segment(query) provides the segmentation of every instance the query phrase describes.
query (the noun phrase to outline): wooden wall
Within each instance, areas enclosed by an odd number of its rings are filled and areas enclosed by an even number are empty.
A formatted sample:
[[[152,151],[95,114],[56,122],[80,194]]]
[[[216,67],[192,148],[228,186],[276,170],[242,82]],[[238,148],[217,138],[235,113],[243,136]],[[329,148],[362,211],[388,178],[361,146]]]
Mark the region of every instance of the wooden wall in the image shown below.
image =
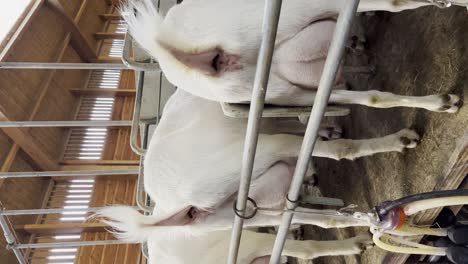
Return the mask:
[[[90,72],[86,70],[1,70],[0,75],[0,110],[9,120],[29,120],[32,116],[36,120],[71,120],[78,103],[77,97],[70,93],[68,89],[84,87]],[[64,26],[63,18],[46,3],[42,5],[33,19],[20,38],[2,60],[14,62],[18,61],[49,62],[79,62],[83,61],[69,43],[68,28]],[[93,34],[102,30],[105,22],[99,18],[99,14],[106,13],[109,8],[105,0],[90,1],[86,0],[60,0],[68,15],[76,20],[80,30],[97,54],[100,42],[94,39]],[[64,142],[65,131],[61,129],[36,129],[29,133],[33,140],[51,160],[59,160]]]
[[[83,88],[89,77],[89,70],[7,70],[1,69],[0,74],[0,121],[53,120],[72,120],[79,101],[78,97],[68,91],[72,88]],[[83,62],[84,60],[70,43],[70,28],[66,27],[62,17],[46,2],[54,0],[45,0],[35,12],[31,19],[22,27],[19,35],[9,42],[13,45],[6,51],[0,50],[0,60],[11,62]],[[0,165],[2,172],[8,171],[59,170],[61,154],[66,140],[67,129],[49,129],[33,128],[31,129],[8,129],[0,130]],[[95,39],[93,34],[104,29],[105,22],[97,15],[107,13],[110,8],[106,0],[59,0],[67,15],[76,21],[79,30],[97,55],[100,47],[100,41]],[[0,200],[4,209],[19,209],[40,208],[50,179],[0,179]],[[15,258],[11,252],[6,250],[4,238],[0,235],[0,263],[16,263]],[[14,225],[32,223],[34,219],[30,217],[12,218]]]
[[[92,207],[99,207],[118,204],[127,205],[136,205],[135,199],[136,195],[136,176],[124,176],[120,177],[97,178],[94,193],[91,204]],[[141,257],[141,252],[140,245],[114,245],[108,246],[83,247],[80,252],[76,263],[88,264],[115,263],[138,263]],[[138,161],[139,157],[130,148],[130,128],[119,128],[110,131],[103,157],[104,160],[131,160]],[[116,97],[113,119],[120,120],[131,120],[133,111],[134,101],[134,96]],[[133,71],[123,71],[119,89],[135,90],[135,75]],[[86,233],[81,240],[104,240],[115,239],[108,232]]]
[[[40,208],[42,203],[42,198],[50,180],[48,179],[30,179],[24,178],[26,179],[12,179],[0,180],[0,207],[8,209],[21,209]],[[10,171],[29,171],[33,170],[29,162],[29,157],[24,152],[20,151],[12,163]],[[3,234],[0,237],[0,263],[16,263],[16,258],[10,251],[6,250],[6,243]],[[4,133],[0,131],[0,161],[4,161],[6,159],[8,152],[8,147],[12,147],[13,143]],[[14,217],[8,218],[15,224],[22,224],[31,223],[35,218],[27,216],[23,216],[21,217]],[[19,235],[22,242],[27,242],[27,237]]]

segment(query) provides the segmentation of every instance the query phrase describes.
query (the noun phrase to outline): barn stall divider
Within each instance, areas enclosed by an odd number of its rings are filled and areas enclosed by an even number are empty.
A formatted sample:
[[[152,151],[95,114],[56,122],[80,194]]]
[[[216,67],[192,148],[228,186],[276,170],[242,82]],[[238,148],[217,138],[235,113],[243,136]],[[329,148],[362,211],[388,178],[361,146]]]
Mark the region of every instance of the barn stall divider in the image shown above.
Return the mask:
[[[132,44],[131,36],[126,33],[122,57],[122,64],[110,63],[62,63],[40,62],[0,62],[0,69],[22,69],[99,70],[119,70],[130,69],[138,71],[137,85],[133,121],[16,121],[0,122],[0,127],[9,128],[22,128],[55,127],[69,128],[76,127],[114,127],[131,126],[131,146],[133,151],[141,156],[139,170],[85,171],[56,171],[12,172],[0,173],[0,178],[43,177],[59,176],[64,177],[119,175],[138,174],[137,193],[137,202],[138,208],[147,214],[151,213],[153,207],[148,196],[144,196],[143,185],[143,161],[148,140],[149,124],[157,124],[157,120],[140,120],[140,112],[145,76],[144,71],[153,71],[160,72],[158,65],[152,60],[145,62],[136,62],[129,57]],[[267,9],[264,17],[265,25],[263,40],[261,47],[252,103],[249,110],[232,104],[221,103],[224,113],[232,117],[244,117],[249,112],[249,127],[246,137],[246,148],[248,156],[244,153],[243,178],[236,209],[238,215],[243,217],[250,179],[246,180],[249,173],[245,163],[250,163],[250,171],[252,166],[258,133],[258,122],[262,116],[269,117],[273,116],[280,117],[296,116],[301,115],[308,116],[310,108],[303,108],[290,109],[281,107],[272,109],[267,108],[263,114],[264,102],[273,47],[280,10],[281,1],[267,1]],[[26,244],[18,243],[16,236],[6,217],[16,215],[55,214],[71,211],[68,209],[59,208],[55,209],[0,210],[0,223],[9,247],[15,254],[20,264],[29,263],[21,250],[28,249],[103,245],[126,244],[117,240],[95,241],[81,241],[71,242]],[[330,106],[324,114],[329,96],[321,96],[322,106],[319,116],[311,119],[318,124],[322,116],[341,116],[349,114],[349,109]],[[239,239],[242,231],[242,218],[237,217],[233,237]],[[237,250],[231,251],[230,261],[235,261],[239,240],[232,243]],[[138,130],[142,124],[142,147],[138,146],[137,140]],[[94,212],[101,208],[88,208],[81,211]],[[147,256],[147,245],[142,245],[143,255]],[[344,49],[344,43],[340,43],[341,48]],[[346,29],[338,34],[347,33]],[[351,10],[350,15],[356,12]],[[323,88],[319,90],[319,96]],[[357,1],[353,1],[357,6]],[[341,56],[336,59],[338,61]]]
[[[320,122],[324,114],[339,65],[344,52],[347,37],[351,27],[353,18],[356,13],[359,0],[350,0],[343,6],[339,15],[334,34],[328,53],[311,113],[289,191],[286,203],[287,210],[284,211],[282,223],[279,229],[269,264],[279,263],[280,258],[295,209],[298,203],[299,193],[318,134]],[[236,214],[232,232],[228,264],[236,264],[243,227],[243,222],[246,217],[247,203],[259,131],[259,122],[261,118],[264,105],[277,30],[280,14],[282,0],[266,0],[265,12],[263,20],[263,35],[257,62],[257,66],[251,102],[242,162],[240,186],[234,208]]]
[[[263,35],[259,53],[251,103],[250,106],[220,103],[225,115],[235,118],[249,117],[242,161],[241,179],[237,198],[233,208],[235,214],[228,259],[229,264],[237,263],[237,258],[244,219],[254,215],[247,215],[248,202],[252,201],[248,196],[259,131],[259,122],[262,117],[287,117],[310,116],[287,199],[282,221],[271,256],[270,263],[278,263],[283,249],[287,233],[298,202],[300,188],[317,138],[320,122],[323,116],[343,116],[349,114],[349,109],[327,105],[336,74],[345,49],[345,43],[360,0],[347,0],[339,15],[335,31],[313,107],[278,107],[264,106],[274,46],[282,1],[278,0],[267,0],[263,20]],[[131,149],[141,157],[139,169],[129,170],[67,171],[0,172],[0,179],[30,177],[74,177],[105,176],[138,174],[136,199],[137,207],[147,215],[152,213],[154,205],[143,189],[143,162],[150,136],[150,126],[158,124],[159,113],[155,119],[146,120],[141,118],[141,109],[143,102],[143,92],[145,81],[145,72],[161,72],[156,61],[150,59],[142,62],[131,59],[132,39],[130,35],[126,34],[122,50],[122,64],[110,63],[47,63],[25,62],[0,62],[0,69],[67,69],[120,70],[131,69],[137,73],[137,87],[132,121],[16,121],[0,122],[0,127],[7,128],[58,127],[66,128],[79,127],[131,127],[130,143]],[[9,247],[14,253],[21,264],[29,263],[22,250],[38,248],[52,248],[124,244],[128,243],[115,240],[24,244],[17,241],[15,231],[11,229],[7,216],[54,214],[70,211],[70,208],[47,209],[13,210],[0,210],[0,223]],[[102,208],[86,208],[81,211],[94,212]],[[143,255],[148,256],[146,242],[142,246]],[[329,215],[324,212],[316,211],[313,214]],[[141,135],[141,146],[138,142],[138,131]],[[254,213],[261,209],[254,207]],[[341,215],[338,209],[334,215]]]
[[[115,120],[111,121],[8,121],[0,122],[0,128],[35,128],[56,127],[60,128],[93,127],[131,127],[131,146],[135,153],[140,155],[144,154],[144,150],[138,147],[137,138],[139,124],[144,126],[142,138],[145,147],[148,140],[148,125],[156,122],[153,120],[141,120],[140,116],[141,100],[143,91],[144,77],[144,71],[156,71],[160,72],[159,67],[154,62],[146,63],[136,62],[130,58],[131,38],[128,34],[124,43],[122,60],[123,64],[111,63],[60,63],[38,62],[0,62],[0,69],[38,69],[83,70],[121,70],[128,69],[139,71],[138,76],[138,82],[134,114],[137,118],[132,121]],[[129,244],[116,240],[90,241],[83,241],[52,243],[40,243],[26,244],[18,243],[15,232],[10,226],[7,216],[58,214],[75,211],[75,209],[53,208],[48,209],[8,210],[0,209],[0,225],[3,230],[5,238],[8,244],[8,248],[12,250],[17,258],[20,264],[25,264],[30,263],[21,250],[28,249],[51,248],[66,248],[73,247],[106,245]],[[143,157],[142,155],[139,169],[117,170],[71,171],[42,171],[20,172],[0,172],[0,179],[13,178],[17,178],[52,177],[56,176],[65,177],[81,177],[127,175],[138,174],[137,191],[137,207],[147,213],[153,211],[148,203],[149,199],[143,196],[143,176],[142,167]],[[102,208],[86,208],[79,211],[91,212],[95,212]],[[147,257],[147,247],[142,245],[143,255]]]

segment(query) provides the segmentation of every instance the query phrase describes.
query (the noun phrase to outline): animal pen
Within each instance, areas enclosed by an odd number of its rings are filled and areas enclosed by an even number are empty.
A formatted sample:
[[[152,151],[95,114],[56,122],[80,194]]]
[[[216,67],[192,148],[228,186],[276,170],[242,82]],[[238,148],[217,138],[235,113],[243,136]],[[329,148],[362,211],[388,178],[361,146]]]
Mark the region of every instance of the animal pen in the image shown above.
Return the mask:
[[[78,150],[78,142],[87,136],[101,146],[105,143],[104,128],[129,128],[128,144],[140,159],[132,168],[116,169],[83,170],[40,171],[18,172],[0,172],[0,179],[55,177],[74,179],[67,184],[77,186],[82,192],[77,192],[75,200],[89,197],[89,190],[93,188],[94,178],[103,176],[114,177],[130,175],[138,175],[134,200],[137,208],[147,214],[152,214],[155,201],[151,201],[143,189],[143,161],[147,145],[162,113],[162,107],[174,88],[162,84],[164,81],[157,63],[151,59],[133,43],[131,35],[125,33],[125,26],[114,8],[111,13],[100,15],[113,28],[114,32],[99,32],[96,37],[116,36],[109,45],[109,54],[122,57],[122,63],[110,62],[0,62],[0,70],[13,69],[70,70],[93,70],[99,73],[100,83],[93,86],[92,76],[88,87],[96,94],[103,94],[101,101],[83,97],[78,117],[92,116],[93,108],[102,110],[92,118],[69,121],[27,121],[1,121],[0,128],[16,129],[43,128],[68,128],[69,143],[63,154],[74,158],[84,153]],[[339,15],[332,43],[328,54],[313,108],[295,107],[280,107],[264,106],[268,85],[268,81],[282,0],[267,0],[264,17],[262,41],[259,53],[251,106],[221,103],[225,115],[235,118],[249,117],[242,162],[241,179],[236,202],[233,206],[235,215],[229,252],[229,257],[226,261],[231,264],[237,263],[237,257],[244,219],[254,216],[258,208],[254,208],[253,213],[247,209],[256,202],[248,197],[259,131],[259,122],[262,117],[287,117],[310,116],[291,185],[288,194],[282,221],[271,256],[270,263],[279,263],[289,227],[299,200],[299,193],[318,134],[322,116],[344,116],[349,114],[349,109],[327,105],[336,74],[344,53],[346,41],[360,0],[348,0]],[[69,242],[60,241],[46,242],[32,239],[30,243],[22,243],[18,241],[16,232],[7,218],[13,216],[38,215],[45,219],[50,215],[61,214],[82,222],[88,213],[97,211],[101,207],[89,207],[76,202],[62,208],[7,210],[0,209],[0,221],[9,249],[13,251],[19,263],[56,263],[46,261],[50,255],[41,254],[40,249],[52,249],[59,253],[55,259],[67,263],[75,263],[75,257],[66,258],[62,256],[74,255],[81,246],[97,246],[123,244],[128,243],[115,240],[77,241]],[[113,106],[114,99],[107,99],[119,93],[132,93],[128,91],[117,91],[115,86],[120,80],[122,70],[131,70],[135,72],[136,80],[135,100],[132,120],[114,120],[109,113]],[[88,226],[70,225],[70,228],[87,229],[102,229],[102,226]],[[100,155],[91,148],[84,155],[91,159]],[[142,256],[148,256],[147,246],[142,244]],[[57,1],[49,1],[55,9],[61,9]],[[108,92],[97,91],[98,87],[110,88]],[[157,99],[156,107],[147,106],[154,103],[151,96]],[[77,32],[73,31],[71,38],[75,38]],[[158,79],[156,90],[153,84]],[[326,214],[321,212],[317,210],[315,214]],[[37,1],[38,6],[45,1]],[[467,195],[464,191],[458,195]],[[337,210],[336,215],[342,214]]]

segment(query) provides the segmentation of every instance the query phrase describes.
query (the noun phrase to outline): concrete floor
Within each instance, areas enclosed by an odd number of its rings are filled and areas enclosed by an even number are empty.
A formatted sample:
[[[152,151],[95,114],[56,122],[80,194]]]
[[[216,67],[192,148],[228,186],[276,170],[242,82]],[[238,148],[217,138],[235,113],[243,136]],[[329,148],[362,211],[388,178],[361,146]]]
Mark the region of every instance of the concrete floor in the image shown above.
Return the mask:
[[[371,138],[393,133],[405,127],[414,127],[423,137],[419,146],[404,153],[386,153],[351,161],[335,161],[323,159],[314,159],[317,167],[320,188],[325,196],[342,198],[347,203],[357,204],[364,211],[385,200],[398,198],[402,196],[432,190],[437,182],[450,156],[461,139],[468,137],[468,107],[464,107],[456,114],[436,113],[418,109],[373,109],[360,106],[353,106],[349,117],[339,119],[337,122],[342,125],[346,138]],[[361,16],[356,19],[355,31],[364,30],[369,46],[368,56],[358,56],[349,53],[346,64],[364,65],[369,61],[376,65],[376,72],[374,76],[357,75],[347,77],[352,86],[352,90],[366,90],[375,89],[405,95],[423,95],[447,93],[459,94],[467,102],[468,88],[468,12],[460,7],[443,10],[431,7],[394,14],[388,13],[378,13],[374,16]],[[358,257],[325,257],[317,259],[312,263],[366,263],[370,264],[387,263],[384,259],[386,253],[374,247]],[[347,237],[359,232],[366,232],[366,229],[356,230],[320,230],[314,227],[305,227],[305,237],[316,239],[331,239]]]

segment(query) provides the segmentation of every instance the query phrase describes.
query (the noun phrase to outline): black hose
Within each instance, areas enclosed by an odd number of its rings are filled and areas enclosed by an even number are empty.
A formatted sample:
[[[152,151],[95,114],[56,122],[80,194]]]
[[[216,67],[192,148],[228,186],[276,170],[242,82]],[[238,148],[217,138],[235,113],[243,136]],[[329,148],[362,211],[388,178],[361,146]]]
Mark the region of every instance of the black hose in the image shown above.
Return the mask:
[[[390,211],[395,208],[400,207],[403,205],[417,201],[430,199],[447,197],[462,196],[468,196],[468,189],[459,189],[457,190],[439,191],[417,194],[407,196],[393,201],[389,201],[385,202],[378,206],[376,206],[376,210],[381,220]]]

